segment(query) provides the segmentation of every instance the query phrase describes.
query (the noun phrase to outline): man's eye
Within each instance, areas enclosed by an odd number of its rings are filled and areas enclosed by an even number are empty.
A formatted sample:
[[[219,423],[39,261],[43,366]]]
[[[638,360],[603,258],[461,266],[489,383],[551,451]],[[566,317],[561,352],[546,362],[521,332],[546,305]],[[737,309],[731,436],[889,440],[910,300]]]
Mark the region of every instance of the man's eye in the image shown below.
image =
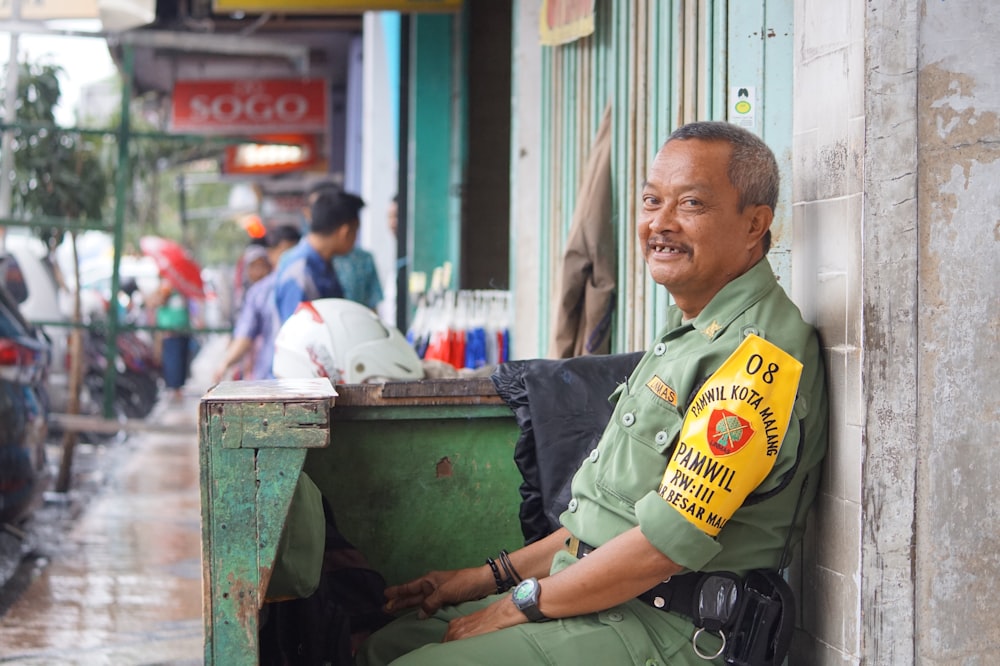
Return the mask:
[[[696,199],[689,199],[691,198],[682,200],[681,205],[686,208],[696,208],[701,206],[701,202]]]
[[[658,200],[651,195],[642,195],[642,202],[645,207],[652,207],[658,204]]]

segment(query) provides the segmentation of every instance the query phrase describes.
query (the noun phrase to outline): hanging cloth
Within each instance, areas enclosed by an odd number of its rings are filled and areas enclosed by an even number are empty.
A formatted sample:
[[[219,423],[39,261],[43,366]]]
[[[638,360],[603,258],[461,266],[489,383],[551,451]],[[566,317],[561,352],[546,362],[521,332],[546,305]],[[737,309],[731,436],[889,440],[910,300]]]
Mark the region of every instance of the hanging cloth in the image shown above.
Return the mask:
[[[564,358],[594,354],[607,354],[610,350],[610,333],[615,301],[616,271],[616,256],[612,218],[611,145],[611,104],[605,110],[584,169],[563,260],[559,295],[553,331],[552,358]]]

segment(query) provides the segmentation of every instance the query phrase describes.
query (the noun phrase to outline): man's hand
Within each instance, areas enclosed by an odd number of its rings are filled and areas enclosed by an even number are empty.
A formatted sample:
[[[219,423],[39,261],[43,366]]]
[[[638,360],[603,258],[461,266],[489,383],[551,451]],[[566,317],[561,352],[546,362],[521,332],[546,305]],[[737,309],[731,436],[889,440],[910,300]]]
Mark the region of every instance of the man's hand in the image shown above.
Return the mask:
[[[474,613],[454,619],[450,623],[443,642],[468,638],[528,622],[527,618],[514,604],[508,595],[489,606]]]
[[[385,608],[388,613],[420,606],[418,616],[423,618],[431,615],[443,606],[481,598],[489,593],[489,589],[484,587],[484,582],[488,583],[480,569],[469,568],[451,571],[433,571],[407,583],[387,588],[385,594],[387,601]]]

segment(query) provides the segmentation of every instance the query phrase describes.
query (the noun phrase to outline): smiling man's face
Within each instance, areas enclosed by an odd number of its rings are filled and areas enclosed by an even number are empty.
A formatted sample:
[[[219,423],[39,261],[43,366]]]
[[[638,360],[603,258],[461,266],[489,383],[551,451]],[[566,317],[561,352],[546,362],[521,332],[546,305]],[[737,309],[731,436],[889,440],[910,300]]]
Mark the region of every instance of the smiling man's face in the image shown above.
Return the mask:
[[[729,142],[687,139],[669,141],[656,155],[643,186],[641,205],[637,215],[637,232],[640,245],[653,279],[666,287],[686,317],[695,317],[723,286],[748,270],[763,256],[761,238],[770,225],[773,214],[769,206],[751,205],[739,210],[739,193],[727,177],[731,150]]]

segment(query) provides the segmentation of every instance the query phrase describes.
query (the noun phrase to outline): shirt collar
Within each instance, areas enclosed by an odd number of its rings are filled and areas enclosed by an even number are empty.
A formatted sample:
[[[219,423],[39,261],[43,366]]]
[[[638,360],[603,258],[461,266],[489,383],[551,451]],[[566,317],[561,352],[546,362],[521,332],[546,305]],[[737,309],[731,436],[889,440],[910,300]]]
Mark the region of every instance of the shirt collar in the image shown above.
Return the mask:
[[[668,317],[671,333],[675,334],[690,326],[699,331],[709,339],[714,340],[739,316],[766,295],[777,283],[771,267],[765,256],[745,273],[726,284],[711,300],[695,319],[685,324],[681,320],[682,316],[680,310],[675,306],[671,308]]]

